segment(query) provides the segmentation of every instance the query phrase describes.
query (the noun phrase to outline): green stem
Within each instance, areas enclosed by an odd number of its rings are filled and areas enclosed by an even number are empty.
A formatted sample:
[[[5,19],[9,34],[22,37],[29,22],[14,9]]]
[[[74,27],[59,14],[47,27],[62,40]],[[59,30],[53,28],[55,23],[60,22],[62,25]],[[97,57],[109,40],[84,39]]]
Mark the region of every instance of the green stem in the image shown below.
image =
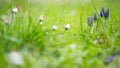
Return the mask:
[[[80,16],[80,23],[81,31],[83,31],[82,25],[83,27],[82,19],[84,7],[83,5],[82,8],[81,11],[82,9]]]

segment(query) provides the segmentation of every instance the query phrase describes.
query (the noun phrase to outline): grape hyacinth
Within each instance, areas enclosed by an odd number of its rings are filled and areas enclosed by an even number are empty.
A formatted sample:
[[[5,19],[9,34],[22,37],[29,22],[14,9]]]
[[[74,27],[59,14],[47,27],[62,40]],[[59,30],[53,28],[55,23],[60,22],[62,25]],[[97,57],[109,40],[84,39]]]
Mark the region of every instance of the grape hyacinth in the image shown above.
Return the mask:
[[[110,9],[108,8],[105,12],[103,5],[100,12],[100,16],[105,18],[106,20],[109,16]]]
[[[92,17],[88,17],[88,24],[89,26],[93,26],[93,18]]]
[[[111,57],[107,58],[107,59],[105,63],[107,64],[113,61],[115,58],[117,54],[116,51]]]
[[[100,12],[100,16],[103,17],[104,15],[104,11],[105,13],[103,5]]]
[[[109,8],[105,11],[107,12],[104,12],[104,16],[106,20],[109,16],[110,9]]]
[[[96,13],[94,13],[94,21],[96,21],[98,19]]]
[[[104,12],[100,11],[100,16],[103,17],[103,13]]]

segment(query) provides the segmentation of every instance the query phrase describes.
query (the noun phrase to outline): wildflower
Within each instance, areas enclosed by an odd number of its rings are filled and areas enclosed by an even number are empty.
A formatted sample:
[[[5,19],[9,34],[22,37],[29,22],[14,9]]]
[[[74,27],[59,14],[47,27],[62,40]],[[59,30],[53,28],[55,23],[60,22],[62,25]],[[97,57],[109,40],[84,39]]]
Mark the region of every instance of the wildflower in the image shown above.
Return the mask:
[[[103,13],[104,12],[100,11],[100,16],[103,17]]]
[[[5,18],[4,21],[7,25],[8,24],[12,21],[8,18]]]
[[[18,8],[16,7],[12,9],[13,14],[14,13],[17,13],[18,12]]]
[[[70,24],[66,24],[65,27],[66,30],[70,29]]]
[[[42,15],[39,17],[39,21],[43,21],[44,19],[44,15]]]
[[[104,15],[104,11],[105,13],[103,5],[100,12],[100,16],[103,17]]]
[[[116,56],[112,56],[108,58],[107,61],[109,63],[113,61],[115,57]]]
[[[41,15],[39,18],[40,24],[42,25],[43,24],[44,16],[45,15]]]
[[[92,17],[88,17],[88,24],[89,26],[93,26],[93,21]]]
[[[103,5],[100,12],[100,16],[103,17],[103,15],[106,20],[109,16],[110,9],[108,8],[105,12]]]
[[[98,19],[96,13],[94,13],[94,21],[96,21]]]
[[[105,63],[107,64],[113,61],[115,58],[117,54],[116,51],[112,56],[106,59]]]
[[[16,51],[14,51],[9,54],[9,59],[12,64],[19,65],[23,65],[23,59],[20,53]]]
[[[55,25],[53,25],[52,28],[53,31],[57,30],[58,27]]]
[[[109,16],[110,9],[109,8],[105,11],[107,12],[104,12],[104,16],[106,20]]]

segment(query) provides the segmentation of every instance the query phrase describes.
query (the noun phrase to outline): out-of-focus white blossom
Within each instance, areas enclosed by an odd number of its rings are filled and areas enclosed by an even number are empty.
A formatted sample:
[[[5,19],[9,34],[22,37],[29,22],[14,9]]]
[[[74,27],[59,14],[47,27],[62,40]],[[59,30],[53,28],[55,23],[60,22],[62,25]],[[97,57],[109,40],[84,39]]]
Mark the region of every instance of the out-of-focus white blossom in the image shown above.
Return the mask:
[[[16,7],[12,9],[13,14],[14,13],[17,13],[18,12],[18,8]]]
[[[70,24],[66,24],[65,27],[66,30],[70,29]]]
[[[5,24],[9,24],[11,22],[11,18],[8,16],[4,15],[0,18],[2,18],[2,20]]]
[[[53,29],[54,31],[58,29],[59,28],[55,25],[53,25],[52,27],[52,31]]]
[[[7,25],[8,24],[12,21],[8,18],[5,18],[4,21]]]
[[[44,20],[44,15],[40,15],[39,20],[42,21]]]
[[[19,52],[15,51],[12,51],[9,55],[9,59],[12,64],[17,65],[23,65],[24,63],[22,56]]]

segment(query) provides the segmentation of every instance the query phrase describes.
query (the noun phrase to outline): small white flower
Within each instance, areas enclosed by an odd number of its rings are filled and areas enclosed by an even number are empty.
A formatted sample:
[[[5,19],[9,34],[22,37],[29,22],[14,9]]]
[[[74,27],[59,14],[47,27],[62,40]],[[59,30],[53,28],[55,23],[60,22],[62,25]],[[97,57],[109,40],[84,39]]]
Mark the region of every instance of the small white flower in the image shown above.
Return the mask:
[[[12,21],[8,18],[5,18],[4,21],[7,25],[8,24]]]
[[[55,25],[53,25],[52,27],[52,31],[53,29],[54,31],[58,29],[59,28]]]
[[[66,24],[65,27],[66,30],[70,29],[70,24]]]
[[[23,65],[24,61],[23,63],[23,59],[20,53],[16,51],[14,51],[9,54],[9,59],[12,64],[19,65]]]
[[[13,14],[14,13],[17,13],[18,12],[18,8],[16,7],[12,9]]]
[[[41,15],[39,18],[40,21],[43,21],[44,19],[44,15]]]

